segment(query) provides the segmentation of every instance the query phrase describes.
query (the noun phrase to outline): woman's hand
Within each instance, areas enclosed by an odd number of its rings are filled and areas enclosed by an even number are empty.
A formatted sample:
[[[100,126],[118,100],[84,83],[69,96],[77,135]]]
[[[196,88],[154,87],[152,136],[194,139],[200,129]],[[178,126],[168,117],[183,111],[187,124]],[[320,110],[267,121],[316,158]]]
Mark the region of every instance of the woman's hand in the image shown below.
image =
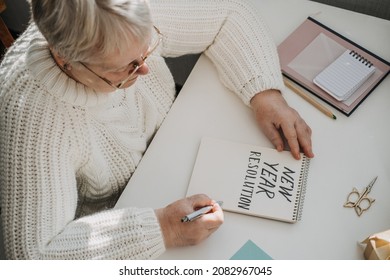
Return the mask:
[[[223,222],[223,213],[221,207],[216,202],[205,195],[201,194],[179,200],[163,208],[155,210],[158,219],[163,233],[166,248],[168,248],[198,244],[209,236],[215,231],[216,231]],[[183,217],[205,206],[209,206],[210,205],[214,205],[211,211],[197,219],[190,222],[184,223],[181,220]]]
[[[251,105],[255,113],[256,119],[264,133],[270,140],[276,148],[277,150],[282,151],[284,148],[283,136],[286,139],[294,158],[299,159],[300,157],[300,147],[306,156],[310,158],[315,157],[312,151],[311,134],[311,129],[295,110],[289,107],[287,103],[279,91],[275,90],[266,90],[254,96],[251,101]]]

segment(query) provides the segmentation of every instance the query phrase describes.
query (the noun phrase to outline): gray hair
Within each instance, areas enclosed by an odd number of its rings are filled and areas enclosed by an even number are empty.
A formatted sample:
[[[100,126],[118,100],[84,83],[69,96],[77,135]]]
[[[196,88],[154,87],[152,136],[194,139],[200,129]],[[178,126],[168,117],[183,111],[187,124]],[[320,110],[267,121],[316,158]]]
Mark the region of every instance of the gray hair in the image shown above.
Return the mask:
[[[146,0],[31,0],[31,5],[32,17],[37,26],[48,42],[51,48],[58,52],[59,55],[69,62],[76,61],[88,62],[97,57],[104,57],[108,54],[124,50],[131,46],[135,41],[142,42],[150,35],[152,25],[149,6]]]

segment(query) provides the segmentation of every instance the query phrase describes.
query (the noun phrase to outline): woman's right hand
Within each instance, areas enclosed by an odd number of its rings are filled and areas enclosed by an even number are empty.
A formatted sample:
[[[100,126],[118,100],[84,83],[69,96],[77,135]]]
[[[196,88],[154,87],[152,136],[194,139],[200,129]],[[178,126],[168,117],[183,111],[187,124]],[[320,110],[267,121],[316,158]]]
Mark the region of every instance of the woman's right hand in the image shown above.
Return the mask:
[[[166,248],[170,248],[197,244],[204,240],[220,227],[219,226],[223,223],[224,218],[222,210],[218,203],[203,194],[198,194],[177,201],[165,207],[155,210],[156,215],[159,221],[162,231]],[[184,223],[180,220],[185,216],[205,206],[208,206],[213,205],[212,210],[208,213],[193,221]]]

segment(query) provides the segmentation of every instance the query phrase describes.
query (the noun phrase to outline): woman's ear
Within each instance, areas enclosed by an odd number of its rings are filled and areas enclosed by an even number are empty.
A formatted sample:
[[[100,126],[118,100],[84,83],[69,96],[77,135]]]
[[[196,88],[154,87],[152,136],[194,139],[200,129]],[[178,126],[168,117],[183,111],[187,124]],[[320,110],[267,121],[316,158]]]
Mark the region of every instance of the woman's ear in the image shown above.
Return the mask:
[[[72,67],[71,66],[69,62],[68,62],[62,57],[52,48],[51,47],[49,48],[53,58],[59,67],[65,70],[66,70],[70,71]]]

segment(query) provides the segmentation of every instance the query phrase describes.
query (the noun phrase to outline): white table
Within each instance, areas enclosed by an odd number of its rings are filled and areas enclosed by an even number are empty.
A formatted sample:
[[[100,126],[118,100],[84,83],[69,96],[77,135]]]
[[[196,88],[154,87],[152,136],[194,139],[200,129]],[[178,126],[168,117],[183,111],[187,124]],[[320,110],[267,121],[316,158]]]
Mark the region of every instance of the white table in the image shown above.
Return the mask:
[[[336,121],[327,117],[301,98],[286,89],[284,96],[292,107],[296,108],[312,128],[315,157],[311,162],[310,172],[302,220],[295,224],[291,224],[225,212],[225,221],[220,229],[200,245],[169,250],[162,255],[160,259],[229,259],[250,239],[274,259],[361,259],[363,250],[356,244],[371,234],[390,228],[390,110],[390,79],[388,76],[382,83],[349,118],[334,110]],[[273,147],[257,127],[251,111],[236,96],[221,85],[214,67],[205,56],[201,56],[161,128],[156,135],[130,182],[115,207],[139,206],[159,208],[185,196],[201,136],[213,136],[239,142],[250,143]],[[255,2],[271,29],[277,45],[309,16],[313,17],[385,59],[390,61],[390,21],[380,19],[308,1],[288,0],[264,0]],[[355,186],[361,191],[375,176],[379,177],[370,194],[376,200],[372,207],[360,217],[356,215],[354,209],[342,207],[349,193]]]

